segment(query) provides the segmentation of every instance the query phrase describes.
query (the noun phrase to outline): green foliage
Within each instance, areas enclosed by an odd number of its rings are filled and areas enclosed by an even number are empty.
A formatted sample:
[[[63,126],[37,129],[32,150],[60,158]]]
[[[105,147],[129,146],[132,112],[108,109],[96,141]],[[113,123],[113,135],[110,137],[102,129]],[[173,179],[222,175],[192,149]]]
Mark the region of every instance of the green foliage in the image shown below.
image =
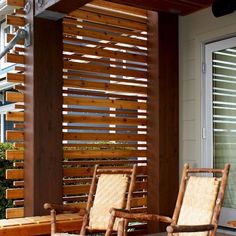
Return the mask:
[[[7,161],[5,157],[6,151],[7,150],[15,149],[11,143],[0,143],[0,219],[6,218],[5,217],[5,209],[9,207],[12,207],[12,201],[5,198],[5,192],[7,188],[11,188],[13,184],[12,182],[14,182],[11,180],[7,180],[5,179],[5,175],[6,169],[11,168],[12,168],[12,163],[11,161]]]

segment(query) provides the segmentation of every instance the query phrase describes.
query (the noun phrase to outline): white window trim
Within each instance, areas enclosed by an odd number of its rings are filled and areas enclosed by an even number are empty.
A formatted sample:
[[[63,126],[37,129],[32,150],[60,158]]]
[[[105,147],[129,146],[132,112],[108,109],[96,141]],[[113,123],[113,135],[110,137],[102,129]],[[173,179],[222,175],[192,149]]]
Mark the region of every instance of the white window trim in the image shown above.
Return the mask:
[[[222,50],[228,47],[232,47],[236,46],[236,37],[234,37],[227,39],[223,39],[219,41],[205,44],[204,45],[205,50],[203,56],[203,62],[205,65],[206,69],[206,73],[203,72],[202,79],[203,88],[202,109],[203,114],[202,119],[202,132],[205,132],[202,136],[202,145],[203,149],[201,161],[201,166],[208,167],[213,167],[213,134],[212,129],[213,131],[212,116],[213,116],[212,111],[212,93],[207,92],[212,88],[212,79],[208,79],[212,77],[212,63],[211,52],[215,51]],[[223,41],[224,43],[221,42]]]

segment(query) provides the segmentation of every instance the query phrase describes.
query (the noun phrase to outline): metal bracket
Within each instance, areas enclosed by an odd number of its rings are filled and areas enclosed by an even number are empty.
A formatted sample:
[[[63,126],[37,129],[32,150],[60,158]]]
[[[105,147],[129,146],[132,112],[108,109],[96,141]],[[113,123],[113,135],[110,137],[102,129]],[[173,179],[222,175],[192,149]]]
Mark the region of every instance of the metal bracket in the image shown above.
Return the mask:
[[[30,24],[28,24],[23,28],[18,29],[18,30],[13,38],[3,50],[0,54],[0,59],[6,55],[18,42],[19,40],[24,39],[25,41],[25,47],[29,47],[31,44],[31,29]]]
[[[24,29],[27,33],[25,39],[24,47],[25,45],[25,47],[29,47],[31,44],[31,25],[28,23],[29,24],[25,25]]]
[[[0,54],[0,59],[6,55],[18,42],[19,40],[24,39],[25,39],[25,45],[26,47],[30,46],[31,42],[30,37],[30,24],[28,24],[23,28],[18,29],[18,30],[15,35],[5,48],[3,50]]]
[[[46,10],[44,11],[37,16],[38,17],[51,20],[56,21],[64,18],[66,14],[64,13],[57,12],[48,10]]]
[[[37,2],[39,7],[42,7],[44,3],[44,0],[38,0]]]
[[[29,1],[25,4],[24,9],[25,13],[26,11],[26,14],[29,14],[31,10],[31,3]]]

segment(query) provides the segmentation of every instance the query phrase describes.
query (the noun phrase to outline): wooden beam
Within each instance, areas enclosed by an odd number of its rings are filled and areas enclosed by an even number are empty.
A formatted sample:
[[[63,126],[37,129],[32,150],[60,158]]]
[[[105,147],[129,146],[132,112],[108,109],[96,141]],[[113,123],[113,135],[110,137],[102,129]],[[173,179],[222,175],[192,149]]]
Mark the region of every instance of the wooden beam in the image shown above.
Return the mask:
[[[39,18],[35,18],[32,13],[27,15],[27,20],[31,23],[32,29],[32,45],[26,49],[26,59],[25,94],[25,152],[24,165],[25,207],[25,216],[30,216],[48,214],[43,208],[44,202],[53,202],[62,203],[62,166],[61,162],[63,157],[62,142],[62,72],[63,68],[62,55],[62,21],[57,22]],[[33,4],[33,0],[29,1]]]
[[[189,14],[191,13],[210,6],[212,4],[212,0],[199,1],[191,0],[180,1],[178,0],[167,0],[169,1],[163,0],[113,0],[107,0],[107,1],[126,5],[135,7],[149,10],[173,13],[183,15]]]
[[[162,0],[147,0],[149,1],[143,0],[107,0],[107,2],[111,2],[115,3],[122,4],[138,8],[156,11],[160,12],[166,12],[178,14],[182,15],[186,15],[202,9],[208,7],[212,4],[212,0],[199,1],[191,0],[182,1],[174,0],[168,0],[170,1]],[[67,14],[79,8],[87,3],[91,2],[91,0],[47,0],[49,1],[43,0],[36,0],[35,8],[37,13],[34,15],[41,17],[49,19],[57,20],[63,18],[65,14]]]
[[[179,161],[178,156],[179,143],[178,128],[178,108],[179,104],[178,87],[178,16],[167,13],[162,13],[148,12],[149,25],[148,34],[148,63],[149,67],[148,88],[148,150],[148,198],[147,202],[148,206],[148,213],[154,213],[168,216],[172,216],[178,192]],[[148,225],[149,233],[154,233],[164,231],[166,226],[159,225],[155,222]]]
[[[53,20],[57,20],[61,19],[67,14],[79,8],[89,2],[91,2],[91,0],[47,0],[49,1],[36,0],[35,9],[35,16],[39,17]]]

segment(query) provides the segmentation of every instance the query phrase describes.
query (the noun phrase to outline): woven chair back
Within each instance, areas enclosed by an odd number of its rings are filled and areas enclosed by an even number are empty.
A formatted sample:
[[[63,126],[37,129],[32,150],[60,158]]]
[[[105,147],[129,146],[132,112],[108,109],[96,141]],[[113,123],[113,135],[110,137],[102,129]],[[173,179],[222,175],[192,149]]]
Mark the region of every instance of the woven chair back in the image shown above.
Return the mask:
[[[190,176],[187,182],[186,189],[184,195],[183,202],[180,211],[179,217],[177,223],[179,225],[201,225],[210,224],[212,219],[213,214],[219,189],[220,183],[220,179],[212,177],[204,177]],[[185,236],[207,236],[208,232],[197,232],[195,233],[182,233],[178,235]]]
[[[94,200],[93,205],[90,210],[89,227],[90,229],[101,230],[105,230],[107,229],[110,216],[109,210],[113,207],[115,208],[122,209],[125,207],[126,199],[126,192],[128,191],[129,181],[129,177],[124,174],[114,174],[116,175],[108,174],[101,174],[98,180],[97,187]],[[117,230],[118,224],[118,219],[114,225],[114,230]]]

